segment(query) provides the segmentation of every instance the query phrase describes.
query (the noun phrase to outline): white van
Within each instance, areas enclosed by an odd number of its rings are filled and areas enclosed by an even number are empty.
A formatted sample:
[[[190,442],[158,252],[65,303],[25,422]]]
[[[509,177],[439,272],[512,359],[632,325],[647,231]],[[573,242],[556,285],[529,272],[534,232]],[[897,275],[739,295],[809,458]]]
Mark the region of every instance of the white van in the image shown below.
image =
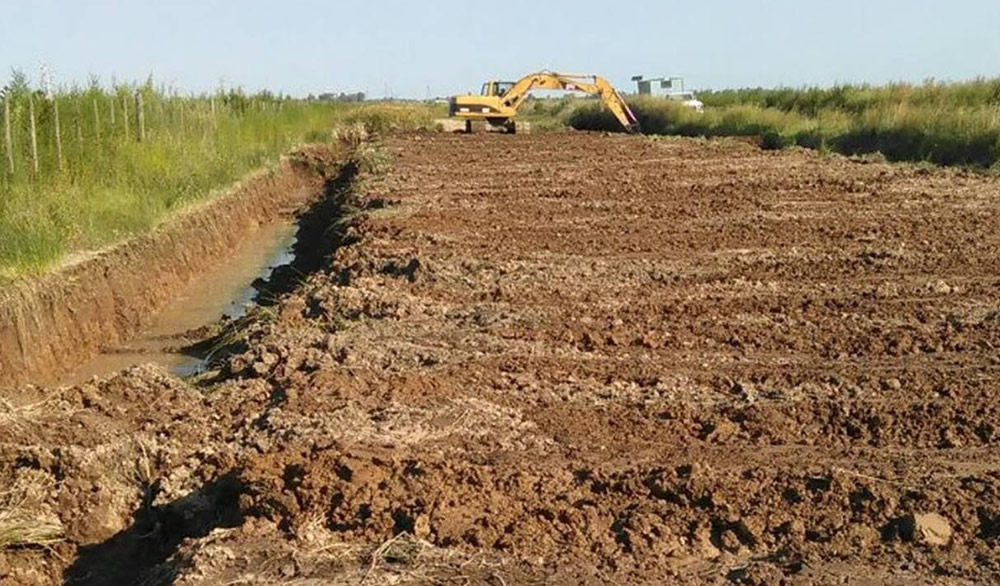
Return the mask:
[[[668,93],[665,97],[672,100],[679,101],[698,112],[704,112],[704,103],[697,99],[697,98],[693,92],[678,92],[676,93]]]

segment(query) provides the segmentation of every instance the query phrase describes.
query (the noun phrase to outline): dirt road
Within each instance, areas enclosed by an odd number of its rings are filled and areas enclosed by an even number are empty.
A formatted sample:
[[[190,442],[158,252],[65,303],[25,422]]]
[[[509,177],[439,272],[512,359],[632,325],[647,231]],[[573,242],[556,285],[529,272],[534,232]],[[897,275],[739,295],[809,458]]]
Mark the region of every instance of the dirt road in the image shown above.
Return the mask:
[[[317,246],[340,246],[305,282],[243,325],[242,343],[196,386],[146,368],[69,390],[30,389],[0,417],[0,460],[9,485],[35,488],[21,508],[61,529],[64,538],[44,547],[9,548],[0,559],[7,583],[154,584],[290,583],[441,584],[980,584],[1000,581],[1000,189],[995,181],[959,171],[850,161],[803,151],[766,152],[748,144],[577,134],[459,136],[423,134],[391,138],[383,146],[393,161],[383,173],[361,172]]]

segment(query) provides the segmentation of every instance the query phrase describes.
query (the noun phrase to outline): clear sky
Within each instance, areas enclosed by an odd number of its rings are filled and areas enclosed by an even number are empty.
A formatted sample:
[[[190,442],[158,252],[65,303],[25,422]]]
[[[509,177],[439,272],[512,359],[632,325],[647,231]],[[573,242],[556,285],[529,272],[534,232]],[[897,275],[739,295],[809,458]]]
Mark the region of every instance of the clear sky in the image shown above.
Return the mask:
[[[684,76],[689,88],[830,84],[840,82],[920,81],[926,78],[953,79],[1000,75],[1000,0],[739,0],[633,1],[453,0],[429,1],[379,0],[171,0],[4,0],[0,5],[0,67],[22,69],[37,81],[40,62],[48,64],[58,82],[85,82],[91,73],[103,80],[144,80],[151,72],[155,79],[187,91],[208,91],[224,84],[303,95],[325,91],[366,91],[371,97],[382,97],[388,87],[396,97],[422,97],[475,90],[484,78],[515,78],[539,68],[601,74],[627,89],[632,74]]]

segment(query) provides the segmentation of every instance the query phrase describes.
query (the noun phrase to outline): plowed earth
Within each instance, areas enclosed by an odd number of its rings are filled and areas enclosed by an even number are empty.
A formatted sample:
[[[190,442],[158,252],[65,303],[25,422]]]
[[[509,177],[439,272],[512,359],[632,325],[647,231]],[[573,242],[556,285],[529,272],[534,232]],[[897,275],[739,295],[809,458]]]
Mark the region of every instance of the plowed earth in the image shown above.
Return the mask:
[[[766,152],[748,144],[577,134],[529,136],[410,135],[391,138],[382,146],[394,160],[384,173],[361,172],[333,230],[341,245],[319,270],[244,325],[242,342],[197,386],[145,367],[68,390],[23,389],[0,417],[0,460],[8,492],[31,517],[60,527],[64,537],[49,544],[9,547],[0,559],[7,583],[354,584],[980,584],[1000,581],[1000,195],[996,181],[959,171],[859,162],[802,151]]]

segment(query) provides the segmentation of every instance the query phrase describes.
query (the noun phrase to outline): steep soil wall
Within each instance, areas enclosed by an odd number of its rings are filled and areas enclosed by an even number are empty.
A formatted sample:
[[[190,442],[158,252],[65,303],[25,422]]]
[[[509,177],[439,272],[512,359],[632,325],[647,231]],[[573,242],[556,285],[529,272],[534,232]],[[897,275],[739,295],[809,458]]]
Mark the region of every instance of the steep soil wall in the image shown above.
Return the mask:
[[[97,353],[101,347],[129,339],[181,287],[217,265],[253,228],[299,208],[322,192],[322,178],[303,165],[284,160],[277,169],[255,173],[222,196],[184,212],[145,236],[141,236],[41,277],[26,279],[0,290],[0,388],[57,376]]]

